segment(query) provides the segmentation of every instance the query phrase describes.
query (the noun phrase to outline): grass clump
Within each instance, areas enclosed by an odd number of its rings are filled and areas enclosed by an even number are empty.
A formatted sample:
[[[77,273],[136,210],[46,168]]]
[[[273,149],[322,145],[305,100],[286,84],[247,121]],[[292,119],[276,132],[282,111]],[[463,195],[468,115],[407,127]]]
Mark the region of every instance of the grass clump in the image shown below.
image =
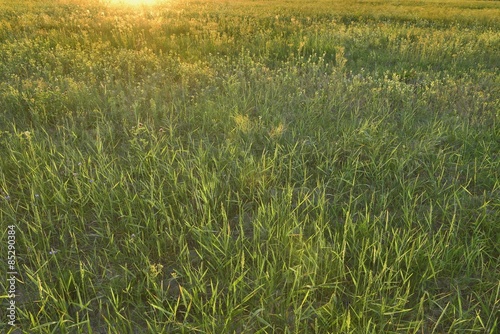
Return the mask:
[[[6,333],[137,333],[142,332],[265,333],[428,333],[497,332],[500,306],[499,264],[500,170],[497,7],[494,2],[396,3],[320,3],[314,8],[301,2],[168,2],[154,6],[123,7],[97,2],[28,2],[20,7],[4,1],[0,17],[0,171],[0,219],[3,226],[15,225],[17,265],[17,325],[0,325]],[[2,229],[2,240],[7,240],[7,228]]]

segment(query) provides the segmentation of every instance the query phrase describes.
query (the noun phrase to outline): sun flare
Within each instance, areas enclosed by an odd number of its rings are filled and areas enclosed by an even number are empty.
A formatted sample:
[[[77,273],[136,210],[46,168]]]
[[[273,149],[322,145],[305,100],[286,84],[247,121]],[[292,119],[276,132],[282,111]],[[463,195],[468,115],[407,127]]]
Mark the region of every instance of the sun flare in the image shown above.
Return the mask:
[[[153,5],[158,4],[162,2],[164,2],[167,0],[110,0],[108,1],[112,4],[119,5],[130,5],[134,6],[139,5]]]

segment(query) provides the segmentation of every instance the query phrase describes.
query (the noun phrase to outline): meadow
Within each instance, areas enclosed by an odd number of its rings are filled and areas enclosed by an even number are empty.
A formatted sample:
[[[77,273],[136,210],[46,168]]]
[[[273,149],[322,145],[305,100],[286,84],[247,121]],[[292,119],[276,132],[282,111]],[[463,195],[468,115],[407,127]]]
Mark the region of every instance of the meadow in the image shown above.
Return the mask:
[[[126,6],[91,0],[0,0],[0,272],[9,272],[7,253],[9,226],[14,226],[17,277],[15,297],[10,299],[7,273],[0,279],[1,309],[0,332],[10,333],[498,333],[500,323],[500,1],[423,0],[419,1],[173,0],[151,6]],[[7,308],[9,300],[16,300],[16,326],[8,325]]]

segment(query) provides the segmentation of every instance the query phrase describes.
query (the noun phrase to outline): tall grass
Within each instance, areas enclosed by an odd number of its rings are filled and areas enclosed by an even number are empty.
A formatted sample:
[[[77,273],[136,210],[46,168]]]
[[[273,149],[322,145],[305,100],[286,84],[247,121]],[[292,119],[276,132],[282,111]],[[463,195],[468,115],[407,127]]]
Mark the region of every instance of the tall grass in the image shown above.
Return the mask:
[[[14,329],[2,321],[1,330],[10,333],[194,333],[496,333],[500,314],[500,151],[498,54],[500,50],[496,2],[444,2],[360,3],[319,1],[315,6],[301,2],[169,2],[153,7],[119,7],[97,2],[3,2],[0,17],[0,214],[2,243],[6,245],[8,225],[15,225],[18,278],[16,300],[18,320]]]

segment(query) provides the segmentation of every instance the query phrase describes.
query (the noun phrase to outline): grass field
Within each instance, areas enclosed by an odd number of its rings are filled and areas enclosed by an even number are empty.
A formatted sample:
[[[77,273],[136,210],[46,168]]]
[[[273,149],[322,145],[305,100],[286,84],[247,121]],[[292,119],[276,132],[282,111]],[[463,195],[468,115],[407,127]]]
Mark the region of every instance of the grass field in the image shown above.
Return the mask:
[[[499,333],[500,311],[500,1],[422,0],[418,1],[174,0],[153,6],[130,7],[88,0],[0,0],[0,268],[3,273],[15,271],[16,282],[5,273],[0,282],[0,332],[6,333]],[[15,301],[15,313],[7,309]]]

